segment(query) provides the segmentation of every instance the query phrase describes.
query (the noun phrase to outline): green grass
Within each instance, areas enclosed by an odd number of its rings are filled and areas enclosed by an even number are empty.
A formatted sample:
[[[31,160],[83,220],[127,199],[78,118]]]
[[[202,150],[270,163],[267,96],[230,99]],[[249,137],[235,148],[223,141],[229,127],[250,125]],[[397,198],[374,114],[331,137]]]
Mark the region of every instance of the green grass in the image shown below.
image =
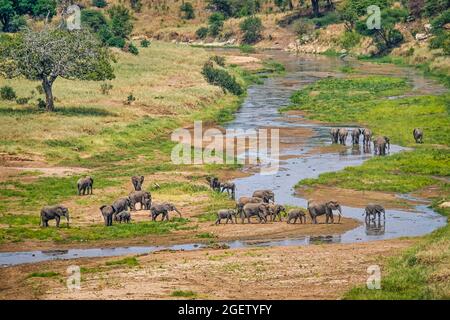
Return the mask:
[[[363,299],[367,300],[380,299],[387,300],[410,299],[450,299],[450,283],[448,279],[450,270],[450,228],[446,226],[424,237],[420,243],[407,250],[401,255],[389,259],[385,269],[382,270],[381,286],[381,290],[370,290],[362,286],[354,288],[345,294],[344,299]],[[450,209],[440,209],[435,205],[435,209],[448,217],[450,214]]]
[[[208,232],[204,232],[206,233],[202,233],[196,234],[196,237],[202,239],[211,239],[216,238],[216,235],[212,234],[214,233]]]
[[[183,297],[190,298],[194,298],[198,295],[196,293],[190,290],[185,291],[183,290],[175,290],[177,291],[173,291],[171,294],[172,297]]]
[[[441,209],[436,205],[443,201],[449,201],[450,184],[443,181],[441,177],[450,177],[450,140],[449,95],[411,97],[388,100],[386,96],[403,94],[410,88],[403,79],[376,77],[366,77],[351,79],[328,79],[322,80],[295,93],[292,98],[293,105],[287,108],[306,111],[308,117],[332,123],[354,123],[371,128],[376,135],[389,136],[392,143],[414,148],[413,149],[384,157],[375,157],[356,167],[348,167],[341,171],[322,174],[316,179],[305,179],[299,182],[296,187],[325,185],[356,190],[368,190],[403,193],[415,191],[434,184],[441,196],[434,200],[433,208],[448,217],[450,209]],[[446,226],[422,238],[418,244],[398,256],[389,259],[382,273],[382,290],[370,290],[362,286],[354,288],[345,294],[345,299],[448,299],[450,295],[449,271],[450,267],[450,227]],[[416,145],[411,132],[416,126],[424,129],[424,144]]]
[[[122,266],[126,266],[130,267],[139,266],[139,262],[137,258],[135,257],[127,257],[122,259],[116,260],[108,261],[104,264],[107,266],[118,266],[116,265]]]
[[[50,271],[48,272],[35,272],[31,273],[26,277],[29,278],[49,278],[59,276],[60,274],[56,272]]]

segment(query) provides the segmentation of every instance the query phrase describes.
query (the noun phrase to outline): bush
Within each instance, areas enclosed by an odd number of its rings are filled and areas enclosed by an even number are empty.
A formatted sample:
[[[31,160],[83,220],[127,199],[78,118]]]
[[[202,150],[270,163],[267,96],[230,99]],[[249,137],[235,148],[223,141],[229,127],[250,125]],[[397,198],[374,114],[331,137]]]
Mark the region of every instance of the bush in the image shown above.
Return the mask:
[[[17,32],[21,30],[19,29],[26,27],[27,25],[26,20],[24,16],[17,15],[13,17],[5,29],[6,32]]]
[[[180,7],[180,11],[181,11],[185,14],[181,17],[184,19],[190,20],[195,18],[195,14],[194,9],[191,3],[189,2],[184,2]]]
[[[98,8],[103,8],[107,6],[107,4],[106,0],[92,0],[92,5]]]
[[[246,44],[244,44],[239,47],[239,48],[242,53],[252,53],[256,52],[255,48],[253,46]]]
[[[103,13],[97,10],[87,9],[81,11],[81,23],[83,27],[89,28],[92,32],[96,33],[98,32],[103,28],[107,28],[108,24],[106,18],[103,14]]]
[[[196,34],[197,38],[202,39],[206,38],[206,37],[208,34],[208,28],[204,27],[199,27],[201,28],[197,29]]]
[[[208,83],[221,87],[224,91],[224,92],[228,91],[235,95],[239,95],[243,93],[242,87],[236,82],[235,78],[230,75],[227,71],[220,69],[214,68],[212,62],[207,62],[203,67],[202,73]]]
[[[139,52],[137,47],[132,43],[130,43],[132,42],[128,43],[124,46],[123,50],[126,52],[128,52],[134,55],[138,55]]]
[[[107,43],[107,45],[111,47],[124,48],[126,43],[124,38],[119,37],[112,37],[108,39],[106,43]]]
[[[325,27],[331,24],[336,24],[340,22],[341,20],[340,16],[338,13],[334,12],[330,12],[321,17],[315,18],[312,19],[312,22],[318,27]]]
[[[16,94],[13,88],[7,85],[0,88],[0,96],[2,100],[12,100],[16,99]]]
[[[130,12],[127,8],[122,5],[115,5],[107,11],[111,19],[110,26],[111,32],[114,37],[119,37],[126,40],[131,33],[133,29],[132,16]]]
[[[22,105],[27,104],[31,98],[29,97],[20,97],[22,98],[17,98],[16,101],[17,104]]]
[[[353,31],[346,31],[342,36],[340,40],[340,42],[341,46],[347,50],[349,50],[354,47],[360,42],[361,36],[357,32]]]
[[[262,23],[260,18],[253,16],[254,17],[249,17],[242,21],[240,25],[240,29],[244,32],[243,39],[244,43],[250,44],[254,43],[258,41],[262,38],[262,30],[263,28]]]
[[[216,12],[211,15],[208,20],[209,26],[209,34],[214,37],[218,35],[222,29],[225,18],[223,14]]]
[[[38,109],[46,109],[46,103],[43,99],[39,98],[38,97],[37,104]]]
[[[100,90],[103,95],[108,95],[110,90],[114,87],[111,84],[107,83],[102,83],[100,87]]]
[[[315,28],[314,24],[308,20],[304,19],[300,19],[294,23],[293,28],[294,31],[299,38],[301,38],[304,36],[308,36],[312,34],[314,32]]]
[[[142,7],[142,3],[141,0],[130,0],[130,4],[132,9],[136,12],[140,12]]]
[[[449,4],[448,0],[426,0],[424,8],[425,14],[427,16],[431,17],[441,13],[442,12],[449,8]]]
[[[215,55],[210,58],[210,60],[215,62],[220,66],[224,67],[225,65],[225,57],[221,56],[219,56]]]
[[[150,41],[146,39],[142,39],[140,43],[141,47],[147,48],[150,44]]]
[[[130,103],[133,103],[136,99],[133,94],[134,93],[130,93],[127,97],[127,101],[126,99],[125,104],[130,105],[132,104]]]

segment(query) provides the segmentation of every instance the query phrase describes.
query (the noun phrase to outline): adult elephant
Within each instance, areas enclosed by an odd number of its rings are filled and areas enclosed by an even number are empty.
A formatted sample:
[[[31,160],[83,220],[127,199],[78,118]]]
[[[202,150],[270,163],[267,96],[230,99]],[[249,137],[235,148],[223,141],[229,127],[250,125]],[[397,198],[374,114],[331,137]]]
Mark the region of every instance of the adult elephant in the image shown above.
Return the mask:
[[[338,143],[339,133],[339,129],[337,128],[331,128],[330,130],[331,140],[332,138],[332,143]]]
[[[266,222],[267,222],[267,218],[266,217],[268,213],[268,205],[264,203],[247,203],[243,208],[243,210],[241,214],[241,222],[244,223],[244,219],[247,218],[249,224],[250,222],[250,217],[253,216],[257,216],[259,219],[259,223]]]
[[[99,208],[104,219],[105,226],[112,226],[113,222],[113,216],[116,212],[113,206],[109,205],[104,205]]]
[[[416,127],[413,131],[413,136],[415,140],[416,143],[423,143],[423,131],[421,129],[417,128]]]
[[[206,179],[209,184],[210,188],[215,191],[220,191],[220,182],[218,178],[213,176],[210,176],[206,177]]]
[[[240,197],[236,203],[236,210],[238,214],[241,214],[243,210],[243,207],[248,203],[262,203],[263,201],[263,199],[262,198],[254,197],[247,197],[243,196],[245,197]]]
[[[152,198],[150,193],[145,191],[134,191],[130,193],[128,197],[130,202],[130,208],[132,211],[136,211],[136,204],[140,202],[140,206],[141,210],[150,209],[151,205]]]
[[[338,210],[339,214],[339,218],[338,223],[339,223],[341,219],[342,213],[341,207],[337,201],[332,200],[330,201],[320,202],[312,201],[308,201],[308,211],[310,215],[312,222],[312,223],[317,224],[317,216],[319,216],[325,214],[326,216],[326,223],[328,224],[330,219],[332,223],[334,223],[333,210]]]
[[[367,223],[371,221],[372,220],[373,222],[378,214],[378,220],[382,219],[381,218],[381,214],[383,214],[383,219],[385,219],[385,210],[383,206],[377,204],[373,204],[371,203],[367,205],[365,209],[365,219]],[[372,217],[373,215],[373,219]]]
[[[348,130],[344,128],[340,128],[338,133],[339,139],[339,143],[343,145],[347,144],[346,143],[346,142],[348,135]]]
[[[93,192],[93,183],[94,181],[92,177],[90,176],[88,176],[84,178],[80,178],[77,182],[77,185],[78,195],[82,195],[81,194],[85,195],[86,193],[88,194],[92,194]]]
[[[144,176],[133,176],[131,179],[133,186],[136,192],[137,191],[141,191],[142,189],[142,185],[144,181]]]
[[[362,130],[363,129],[358,128],[354,128],[351,133],[352,143],[354,145],[359,144],[360,134],[361,136]]]
[[[261,198],[265,203],[269,203],[270,201],[275,202],[274,197],[274,192],[270,190],[267,189],[263,190],[255,190],[252,196],[253,197]]]
[[[40,214],[41,226],[44,227],[48,227],[48,221],[51,220],[55,219],[56,221],[56,227],[59,227],[61,217],[65,217],[67,221],[67,226],[69,226],[69,210],[65,207],[61,205],[55,205],[53,206],[44,206],[41,210]]]
[[[363,128],[365,129],[362,129],[363,139],[363,143],[367,146],[369,146],[372,138],[372,134],[373,134],[371,130],[367,128]]]
[[[172,203],[168,203],[166,202],[164,203],[151,205],[150,209],[152,221],[155,221],[158,216],[162,214],[162,219],[161,221],[167,220],[168,222],[169,218],[169,212],[174,211],[178,213],[181,219],[181,213]]]
[[[286,208],[282,205],[273,203],[268,205],[268,213],[270,216],[270,220],[272,221],[276,221],[277,216],[278,217],[280,222],[282,221],[282,212],[284,212],[287,216]]]
[[[115,221],[118,221],[117,214],[121,212],[126,211],[130,208],[130,209],[132,208],[130,199],[127,197],[125,198],[120,198],[113,203],[112,206],[115,210],[115,213],[113,217]]]
[[[221,192],[227,191],[227,193],[230,198],[230,194],[231,192],[231,197],[234,201],[235,197],[236,186],[234,183],[230,182],[226,182],[224,183],[220,183],[220,192]]]
[[[381,136],[378,136],[374,141],[374,154],[377,155],[377,154],[381,156],[382,155],[386,155],[386,149],[387,151],[389,144],[390,146],[389,139],[389,138]]]

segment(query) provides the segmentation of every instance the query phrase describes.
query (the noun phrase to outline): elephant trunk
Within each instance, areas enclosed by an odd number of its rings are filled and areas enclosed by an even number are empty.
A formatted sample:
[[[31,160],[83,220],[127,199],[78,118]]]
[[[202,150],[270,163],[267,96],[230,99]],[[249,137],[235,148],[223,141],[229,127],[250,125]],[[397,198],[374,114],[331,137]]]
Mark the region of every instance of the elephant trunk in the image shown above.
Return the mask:
[[[181,212],[175,208],[174,210],[179,214],[180,218],[182,217]]]

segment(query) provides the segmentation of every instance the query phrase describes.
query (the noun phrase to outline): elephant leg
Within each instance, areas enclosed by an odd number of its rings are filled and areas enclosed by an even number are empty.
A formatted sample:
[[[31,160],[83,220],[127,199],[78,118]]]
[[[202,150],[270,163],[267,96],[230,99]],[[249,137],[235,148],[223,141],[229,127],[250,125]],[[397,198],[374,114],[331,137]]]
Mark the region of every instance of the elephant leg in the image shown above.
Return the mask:
[[[58,216],[55,217],[56,223],[56,227],[60,228],[59,227],[60,221],[60,217]]]
[[[216,225],[219,224],[220,224],[220,218],[218,218],[215,223]]]

